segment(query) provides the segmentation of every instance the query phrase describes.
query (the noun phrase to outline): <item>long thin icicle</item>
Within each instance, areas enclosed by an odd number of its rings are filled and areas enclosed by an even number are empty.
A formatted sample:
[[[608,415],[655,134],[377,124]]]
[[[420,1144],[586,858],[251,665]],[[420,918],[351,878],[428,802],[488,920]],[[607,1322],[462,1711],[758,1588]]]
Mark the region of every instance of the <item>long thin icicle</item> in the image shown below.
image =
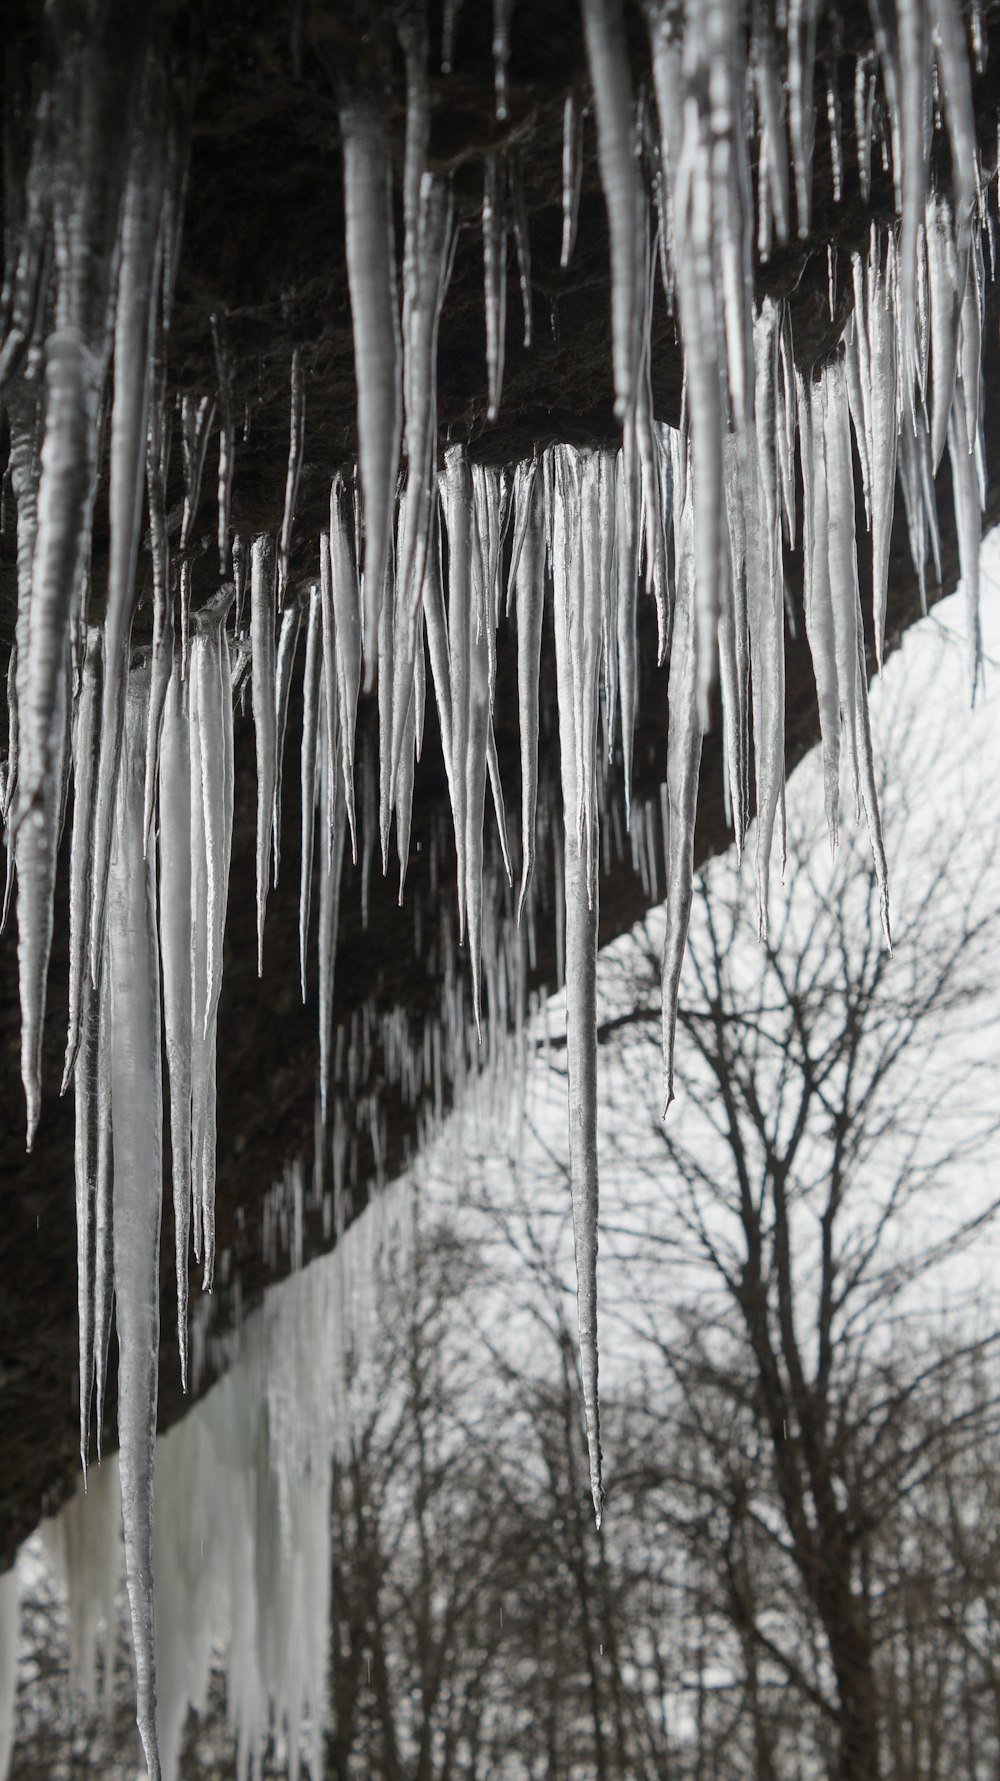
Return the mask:
[[[129,677],[107,905],[111,1035],[111,1080],[114,1159],[114,1283],[119,1350],[118,1419],[126,1570],[136,1667],[137,1720],[151,1781],[158,1781],[153,1594],[153,1493],[159,1342],[159,1259],[162,1176],[161,1153],[160,1004],[156,886],[153,862],[143,852],[143,802],[149,674],[148,664]]]
[[[596,809],[585,810],[583,828],[580,822],[582,787],[592,782],[597,750],[597,685],[595,677],[588,709],[579,711],[580,694],[589,681],[581,661],[574,609],[580,597],[585,566],[581,522],[582,463],[569,447],[556,447],[545,457],[549,489],[548,518],[553,574],[561,770],[565,841],[566,989],[570,1175],[577,1276],[578,1329],[592,1496],[598,1527],[604,1506],[598,1388],[597,1265],[599,1193],[597,1129],[597,1045],[596,974],[598,919],[597,847],[588,841],[596,825]],[[581,758],[581,745],[590,752],[591,764]]]
[[[299,923],[301,1001],[306,1002],[306,982],[317,782],[317,747],[319,730],[323,645],[321,595],[315,585],[310,592],[303,689],[303,721],[300,760],[301,819]]]
[[[178,1336],[182,1389],[188,1389],[188,1256],[191,1222],[192,995],[192,909],[190,679],[182,680],[179,649],[167,689],[159,759],[160,924],[165,1042],[168,1068]]]
[[[270,881],[277,757],[276,677],[276,566],[274,540],[269,534],[262,534],[253,540],[251,552],[251,612],[253,708],[256,744],[257,780],[256,884],[257,916],[258,976],[263,975],[263,946],[265,911]]]
[[[667,919],[662,958],[662,996],[664,1116],[674,1096],[673,1062],[680,974],[685,951],[693,890],[695,824],[702,743],[697,697],[698,646],[694,520],[690,479],[676,529],[677,573],[668,694],[669,719],[667,769],[669,812],[669,852],[667,898]]]

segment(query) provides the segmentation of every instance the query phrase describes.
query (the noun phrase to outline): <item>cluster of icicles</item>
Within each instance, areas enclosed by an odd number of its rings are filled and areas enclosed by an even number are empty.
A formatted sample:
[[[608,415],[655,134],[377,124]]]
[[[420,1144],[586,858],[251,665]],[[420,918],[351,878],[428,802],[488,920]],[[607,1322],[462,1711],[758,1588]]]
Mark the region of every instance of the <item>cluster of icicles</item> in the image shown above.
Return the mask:
[[[83,1462],[94,1391],[99,1429],[112,1307],[117,1315],[122,1496],[141,1732],[150,1773],[157,1775],[152,1590],[152,1519],[162,1161],[161,1034],[167,1058],[181,1366],[186,1369],[188,1234],[211,1282],[214,1255],[215,1051],[232,838],[234,700],[249,673],[256,738],[258,938],[278,854],[283,746],[298,639],[305,632],[300,933],[304,989],[314,857],[319,856],[320,1114],[327,1120],[338,897],[345,843],[356,858],[355,729],[360,690],[377,686],[380,745],[378,831],[385,868],[395,816],[401,896],[430,665],[454,824],[459,914],[480,1022],[486,781],[509,876],[513,871],[492,727],[499,623],[516,615],[521,772],[520,907],[534,862],[543,600],[553,599],[562,787],[570,1160],[584,1401],[595,1512],[603,1502],[597,1387],[596,1257],[598,1232],[596,971],[600,762],[620,733],[628,800],[636,703],[637,595],[655,597],[661,661],[669,662],[667,934],[663,964],[664,1100],[672,1096],[674,1019],[690,901],[699,763],[716,681],[721,685],[728,803],[738,848],[748,832],[753,749],[759,925],[766,931],[769,858],[784,822],[784,544],[793,545],[800,498],[806,628],[816,675],[831,842],[836,845],[841,754],[870,831],[888,944],[888,897],[870,735],[854,490],[856,455],[872,541],[874,650],[882,661],[893,488],[900,478],[920,584],[939,550],[933,475],[948,445],[977,679],[976,570],[983,482],[979,392],[985,237],[992,266],[995,233],[974,136],[969,59],[956,0],[873,7],[875,54],[858,62],[854,105],[861,190],[870,193],[873,153],[893,172],[899,224],[876,228],[852,261],[853,313],[836,354],[806,378],[797,370],[787,309],[753,299],[750,138],[758,138],[757,250],[786,237],[811,226],[815,0],[790,0],[785,73],[757,8],[748,46],[735,0],[646,3],[658,132],[636,107],[617,0],[580,0],[610,233],[614,382],[621,451],[554,448],[506,472],[473,464],[460,444],[437,453],[436,344],[457,233],[449,181],[429,170],[428,22],[420,5],[398,10],[407,81],[401,304],[397,297],[388,125],[379,93],[344,86],[341,96],[347,256],[358,390],[358,484],[335,475],[313,580],[293,587],[289,569],[305,425],[303,363],[294,355],[285,512],[277,535],[233,539],[234,390],[222,323],[217,328],[218,397],[178,402],[184,501],[177,536],[168,522],[172,414],[166,366],[185,163],[160,57],[131,30],[109,50],[117,6],[92,0],[90,37],[59,0],[48,9],[56,69],[38,104],[23,182],[10,187],[0,373],[17,515],[18,616],[8,679],[9,739],[2,784],[10,892],[16,876],[24,1086],[30,1145],[40,1112],[42,1034],[58,841],[73,779],[70,1008],[64,1085],[75,1087]],[[489,409],[501,402],[509,182],[488,157],[482,221]],[[657,267],[675,315],[685,362],[685,415],[679,431],[653,420],[649,335]],[[194,606],[192,538],[214,414],[219,413],[218,536],[222,587]],[[90,540],[107,434],[110,546],[103,620],[90,584]],[[571,94],[565,112],[563,261],[571,254],[580,177],[581,106]],[[153,643],[131,648],[144,497],[152,571]],[[939,121],[950,139],[952,192],[930,189],[929,144]],[[497,2],[497,111],[505,107],[510,5]],[[834,198],[844,179],[838,92],[827,83]],[[513,219],[527,317],[531,318],[528,222],[514,196]]]

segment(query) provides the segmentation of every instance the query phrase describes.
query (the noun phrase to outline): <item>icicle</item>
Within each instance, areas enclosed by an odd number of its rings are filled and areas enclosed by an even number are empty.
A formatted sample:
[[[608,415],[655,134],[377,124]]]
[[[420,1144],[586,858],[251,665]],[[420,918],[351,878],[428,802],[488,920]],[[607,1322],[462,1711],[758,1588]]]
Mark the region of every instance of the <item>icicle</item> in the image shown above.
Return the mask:
[[[345,492],[340,475],[332,482],[330,502],[330,577],[329,600],[324,596],[324,655],[326,676],[334,676],[338,694],[340,749],[353,861],[357,859],[354,783],[354,756],[357,706],[361,677],[361,615],[358,581],[344,508]],[[332,644],[333,663],[325,658]]]
[[[216,1030],[223,969],[223,945],[231,858],[233,810],[233,709],[228,645],[224,638],[224,622],[234,589],[225,585],[196,616],[191,661],[190,715],[192,907],[191,947],[192,1065],[192,1189],[196,1258],[203,1243],[205,1291],[212,1288],[215,1254],[216,1079]],[[268,576],[273,595],[273,544],[270,540]]]
[[[638,225],[644,208],[633,146],[633,103],[621,0],[581,0],[586,50],[596,109],[599,167],[608,216],[612,275],[612,319],[615,415],[621,421],[636,400],[639,350],[640,282],[643,254]]]
[[[898,0],[897,13],[899,46],[898,79],[898,125],[891,89],[889,94],[894,136],[894,169],[901,220],[899,252],[900,306],[899,330],[905,390],[909,393],[914,371],[918,242],[927,189],[929,54],[930,50],[926,12],[921,0]],[[890,85],[894,64],[890,55],[880,50],[884,77]]]
[[[379,828],[383,876],[387,875],[389,840],[393,800],[392,772],[393,699],[395,624],[395,579],[390,565],[383,584],[378,631],[378,709],[379,731]]]
[[[304,1004],[306,1000],[306,974],[312,875],[314,824],[317,785],[317,745],[320,711],[321,678],[323,663],[322,607],[319,590],[313,585],[310,592],[303,691],[303,725],[300,757],[301,825],[299,924],[301,995]]]
[[[579,705],[585,679],[579,657],[579,615],[576,608],[585,566],[580,524],[580,459],[570,448],[556,447],[546,454],[546,475],[549,487],[548,516],[553,572],[561,770],[564,819],[567,1044],[570,1172],[576,1264],[579,1342],[592,1497],[599,1527],[603,1510],[598,1384],[597,1284],[598,1211],[596,970],[599,888],[596,847],[588,843],[597,810],[587,811],[583,834],[579,820],[583,781],[592,777],[578,751],[578,736],[596,758],[597,740],[596,681],[591,709],[581,713]]]
[[[390,539],[393,497],[399,451],[401,408],[399,330],[396,305],[391,208],[391,165],[382,99],[355,94],[341,109],[344,165],[347,264],[353,323],[355,369],[358,393],[358,457],[365,517],[365,548],[363,582],[365,691],[372,689],[375,668],[379,604]]]
[[[451,447],[444,453],[444,467],[441,477],[441,494],[448,536],[448,678],[450,691],[451,763],[451,789],[456,844],[459,939],[464,939],[466,920],[467,867],[466,862],[466,766],[469,756],[469,706],[471,583],[471,525],[472,499],[471,476],[466,455],[461,447]],[[435,659],[432,641],[432,669]]]
[[[456,778],[465,776],[465,884],[466,916],[473,994],[473,1007],[478,1039],[482,1042],[481,1016],[484,819],[492,697],[490,657],[494,626],[490,605],[492,590],[486,561],[488,544],[485,534],[486,477],[480,465],[472,468],[474,510],[468,599],[464,614],[458,614],[468,628],[468,673],[466,697],[465,755],[456,755],[454,770]],[[449,626],[452,621],[451,586],[449,590]],[[453,712],[458,703],[453,685]]]
[[[158,1777],[153,1600],[153,1489],[159,1345],[159,1257],[162,1181],[161,1150],[160,1001],[155,879],[152,862],[143,859],[143,799],[149,675],[148,666],[129,676],[107,904],[114,1178],[113,1234],[115,1304],[119,1346],[118,1421],[126,1570],[136,1667],[137,1720],[150,1777]]]
[[[78,1291],[79,1419],[80,1451],[86,1488],[90,1439],[90,1419],[94,1377],[96,1230],[99,1124],[98,1093],[98,997],[84,971],[80,982],[79,1039],[74,1062],[75,1134],[74,1157],[76,1212]]]
[[[113,1214],[113,1172],[112,1046],[109,971],[106,967],[101,970],[101,981],[94,992],[99,1004],[97,1055],[97,1122],[98,1146],[95,1218],[94,1353],[95,1420],[97,1459],[101,1462],[107,1361],[114,1304]]]
[[[975,207],[978,178],[978,155],[969,58],[966,45],[964,16],[955,0],[931,0],[928,8],[936,40],[937,60],[951,151],[952,177],[959,246],[963,249],[967,246]]]
[[[488,404],[487,419],[490,423],[497,419],[502,388],[505,355],[507,230],[497,158],[493,153],[484,156],[484,189],[482,217],[484,281],[484,303],[486,322],[486,354],[488,381]]]
[[[190,680],[181,680],[179,653],[167,688],[159,763],[160,946],[162,962],[164,1022],[168,1065],[178,1334],[182,1390],[188,1390],[188,1248],[191,1222],[192,898],[190,713],[189,702]]]
[[[517,621],[518,701],[521,771],[522,870],[516,919],[520,922],[534,866],[538,763],[539,709],[539,677],[544,599],[545,522],[542,479],[538,474],[538,461],[518,467],[516,490],[518,533],[521,540],[514,568]]]
[[[454,40],[458,14],[463,0],[443,0],[441,67],[442,74],[449,74],[452,70],[454,51]]]
[[[508,98],[507,75],[510,52],[510,24],[515,0],[493,0],[493,37],[492,48],[495,72],[496,116],[499,121],[506,120],[508,113]]]
[[[431,540],[428,556],[423,607],[436,704],[438,709],[442,748],[450,801],[457,839],[459,821],[454,780],[452,714],[448,627],[441,580],[438,540],[436,534]]]
[[[755,325],[755,361],[756,369],[754,449],[744,469],[746,480],[743,508],[747,529],[748,563],[748,603],[752,672],[754,746],[758,824],[756,864],[758,924],[761,939],[767,936],[769,867],[774,827],[784,786],[784,613],[782,561],[779,532],[775,429],[777,354],[781,323],[779,308],[766,297]]]
[[[562,182],[562,224],[560,266],[564,270],[569,266],[575,244],[582,177],[582,115],[577,95],[572,91],[565,98],[563,110]]]
[[[693,889],[695,824],[702,743],[702,727],[697,707],[699,637],[696,587],[695,526],[689,482],[680,516],[680,525],[676,529],[677,577],[671,647],[668,695],[669,718],[667,768],[669,811],[669,860],[667,894],[667,920],[662,959],[662,996],[664,1117],[674,1096],[673,1066],[679,980],[685,952]]]
[[[50,760],[41,795],[19,826],[16,837],[18,931],[18,976],[21,1012],[21,1071],[26,1101],[26,1150],[32,1149],[40,1111],[43,1034],[48,964],[52,938],[54,893],[67,690],[67,670],[65,665],[57,681],[51,716],[55,754]],[[25,683],[19,691],[19,705],[23,712],[31,690]],[[19,655],[19,676],[23,670]]]
[[[295,655],[303,613],[303,601],[297,597],[286,609],[283,615],[276,660],[276,768],[272,825],[274,848],[274,885],[279,884],[282,776],[284,745]]]
[[[22,1070],[28,1107],[28,1149],[34,1137],[41,1085],[41,1031],[52,924],[52,903],[63,761],[69,638],[80,587],[80,568],[89,519],[94,418],[96,406],[96,369],[79,330],[64,328],[48,336],[45,372],[45,428],[37,489],[37,531],[34,542],[29,607],[19,565],[17,696],[19,732],[16,810],[19,930],[19,968],[22,1008]],[[20,513],[21,492],[32,475],[28,463],[13,466]],[[25,512],[27,543],[35,515]]]
[[[822,745],[825,807],[831,851],[835,855],[839,838],[840,704],[828,543],[829,519],[824,438],[825,414],[825,383],[800,388],[799,408],[804,484],[803,522],[804,594],[806,630],[816,684]]]
[[[235,428],[233,405],[233,356],[226,340],[223,317],[213,313],[210,320],[219,389],[219,404],[221,408],[217,488],[218,521],[217,542],[220,576],[226,576],[229,562],[229,532],[234,464]]]
[[[124,716],[128,648],[135,597],[135,584],[147,444],[147,423],[155,317],[154,288],[160,265],[159,241],[164,183],[162,143],[157,131],[137,126],[125,197],[114,335],[114,394],[111,419],[110,515],[111,529],[108,593],[104,641],[104,674],[100,758],[95,825],[94,884],[90,946],[92,980],[96,983],[103,937],[105,893]]]
[[[451,194],[436,179],[424,179],[418,217],[415,221],[414,265],[408,279],[409,300],[404,306],[406,441],[408,473],[404,500],[401,505],[399,567],[396,589],[397,619],[394,646],[394,687],[391,783],[394,791],[418,645],[419,624],[434,493],[433,467],[436,420],[436,361],[438,328],[445,290],[450,276],[453,241]]]
[[[411,694],[403,727],[399,772],[396,779],[394,803],[396,822],[397,849],[400,871],[398,905],[402,907],[409,852],[416,750],[415,686],[411,686]]]
[[[837,204],[841,203],[843,188],[843,157],[840,98],[834,77],[828,75],[826,93],[826,105],[830,144],[833,201]]]
[[[245,538],[238,531],[234,536],[232,550],[232,558],[233,578],[236,591],[234,624],[236,632],[240,631],[242,624],[243,603],[247,580],[248,558]]]
[[[958,361],[958,325],[962,296],[951,206],[944,197],[932,192],[927,199],[925,226],[930,306],[931,354],[931,400],[930,404],[932,469],[936,474],[948,435],[948,424],[953,402]]]
[[[969,453],[956,406],[949,421],[948,439],[961,573],[966,605],[966,638],[971,699],[975,699],[982,668],[981,626],[979,612],[979,558],[981,538],[980,504],[974,456]]]
[[[277,577],[278,602],[279,608],[283,605],[287,588],[289,558],[301,470],[304,439],[304,387],[300,347],[296,347],[292,354],[290,378],[290,399],[289,448],[283,514],[278,552]]]
[[[628,511],[628,497],[623,458],[620,453],[617,461],[616,494],[617,652],[619,691],[618,702],[621,722],[626,826],[630,825],[634,730],[638,692],[636,613],[638,579],[635,528]]]
[[[870,376],[868,385],[871,421],[870,467],[872,511],[873,614],[876,659],[881,673],[883,661],[889,560],[899,421],[896,330],[894,324],[896,293],[896,266],[894,241],[891,234],[886,237],[886,265],[882,265],[878,235],[874,225],[871,232],[867,280],[867,328]]]
[[[861,200],[866,205],[870,202],[871,188],[873,113],[875,88],[873,58],[868,55],[857,59],[855,67],[854,88],[854,121]]]
[[[166,502],[169,437],[164,390],[164,371],[161,353],[154,354],[147,429],[146,472],[153,587],[153,645],[144,791],[144,834],[148,848],[155,794],[157,762],[164,701],[173,663],[174,620],[170,578],[169,545]]]
[[[491,716],[487,740],[487,766],[504,868],[509,885],[513,886],[513,871],[507,831],[506,816],[494,731]]]
[[[515,157],[508,161],[511,210],[524,324],[523,343],[525,350],[530,349],[532,342],[532,301],[530,235],[529,220],[519,162]]]
[[[336,736],[326,733],[327,711],[323,704],[320,714],[321,807],[331,811],[331,846],[322,847],[320,861],[320,904],[318,928],[319,983],[320,1101],[321,1120],[325,1131],[328,1122],[330,1076],[332,1056],[332,1024],[340,884],[346,827],[343,785],[335,767]]]
[[[251,612],[253,708],[256,744],[257,782],[256,882],[257,912],[258,977],[263,975],[263,941],[265,912],[271,872],[272,839],[276,775],[275,554],[274,540],[270,535],[262,534],[254,539],[251,549]]]
[[[61,1093],[65,1093],[73,1074],[84,1001],[84,980],[88,975],[89,916],[93,878],[93,834],[99,748],[99,715],[101,702],[103,669],[102,635],[98,627],[87,628],[87,641],[76,727],[74,773],[74,805],[70,873],[70,960],[68,1033]]]
[[[739,447],[735,436],[729,435],[725,447],[726,501],[728,520],[728,574],[724,574],[722,612],[720,622],[720,654],[729,802],[737,855],[741,860],[749,819],[748,775],[749,771],[748,721],[749,679],[749,645],[747,591],[747,541],[739,474]]]
[[[773,215],[775,232],[780,243],[786,243],[789,232],[789,201],[784,92],[777,68],[773,32],[768,22],[761,25],[755,15],[752,47],[755,67],[757,100],[761,122],[759,158],[759,208],[763,216],[766,201],[768,214]],[[761,258],[767,259],[770,249],[769,233],[760,239]]]
[[[788,52],[789,132],[791,144],[799,239],[806,239],[810,229],[813,148],[815,109],[813,96],[818,0],[788,0],[787,24]]]
[[[199,504],[207,447],[215,412],[215,401],[207,396],[198,399],[185,395],[181,401],[181,432],[184,485],[184,497],[178,547],[182,557],[190,548],[194,522]]]
[[[969,452],[975,451],[980,426],[980,393],[982,353],[984,270],[981,237],[977,234],[973,239],[968,258],[968,269],[962,303],[959,332],[960,400]]]

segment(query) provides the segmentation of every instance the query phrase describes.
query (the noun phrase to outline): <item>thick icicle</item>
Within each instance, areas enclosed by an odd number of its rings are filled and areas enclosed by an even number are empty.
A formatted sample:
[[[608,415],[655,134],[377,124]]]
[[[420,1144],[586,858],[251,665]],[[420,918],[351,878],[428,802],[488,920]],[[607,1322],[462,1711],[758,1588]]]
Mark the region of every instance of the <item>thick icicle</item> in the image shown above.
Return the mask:
[[[146,118],[136,129],[125,194],[114,338],[114,392],[111,415],[110,474],[110,547],[104,645],[104,679],[101,725],[101,745],[95,823],[94,878],[90,946],[92,979],[96,984],[103,938],[105,890],[122,739],[129,643],[133,612],[147,446],[147,423],[155,317],[154,288],[160,265],[159,244],[164,178],[162,129],[150,128]]]
[[[378,615],[391,531],[393,497],[399,451],[401,412],[399,323],[396,304],[391,205],[391,171],[386,121],[381,98],[358,93],[340,108],[343,143],[347,266],[352,310],[355,368],[358,396],[358,458],[364,509],[365,539],[363,586],[363,646],[366,692],[372,689],[376,660]]]
[[[263,943],[265,914],[271,871],[277,736],[275,638],[276,612],[274,539],[269,535],[262,534],[254,539],[251,550],[251,613],[253,709],[256,745],[257,789],[256,872],[258,975],[263,975]]]
[[[546,471],[549,487],[548,521],[553,573],[561,771],[565,836],[566,996],[570,1174],[577,1277],[577,1302],[580,1356],[592,1495],[598,1527],[603,1508],[598,1381],[597,1269],[599,1198],[597,1131],[597,1050],[596,971],[598,920],[598,848],[585,842],[597,820],[596,809],[586,811],[583,832],[580,823],[581,788],[585,778],[594,781],[579,753],[578,737],[597,759],[597,685],[588,711],[577,709],[581,685],[578,624],[573,612],[580,595],[584,568],[580,521],[581,467],[578,455],[567,447],[555,447],[546,456]]]
[[[223,969],[223,946],[231,860],[233,809],[233,716],[229,650],[224,631],[225,616],[233,596],[232,585],[225,585],[196,616],[192,642],[190,711],[192,903],[192,1185],[197,1256],[199,1230],[204,1246],[204,1286],[211,1291],[215,1254],[216,1082],[216,1030]]]
[[[107,904],[111,1034],[111,1076],[114,1161],[114,1281],[119,1349],[118,1418],[126,1570],[136,1667],[137,1719],[150,1778],[158,1781],[153,1596],[153,1491],[159,1344],[159,1256],[162,1179],[161,1152],[160,993],[154,864],[143,857],[143,795],[149,676],[148,664],[129,677]]]
[[[644,208],[634,148],[633,101],[621,0],[581,0],[586,49],[595,102],[600,174],[608,215],[612,276],[612,320],[615,412],[620,421],[635,403],[638,389],[643,244],[639,233]]]
[[[958,324],[963,292],[960,288],[959,264],[951,207],[944,195],[932,192],[928,198],[925,216],[925,229],[930,305],[931,357],[931,393],[930,406],[932,469],[936,474],[948,437],[948,425],[953,403],[958,362]]]
[[[91,470],[96,415],[98,370],[79,330],[65,326],[48,335],[45,358],[45,428],[41,451],[28,645],[19,667],[19,719],[20,733],[17,824],[45,798],[54,753],[60,748],[64,720],[63,691],[71,623],[77,606],[91,495]]]
[[[789,124],[796,203],[798,234],[801,240],[808,236],[810,228],[813,145],[815,124],[814,75],[818,7],[817,0],[789,0],[787,15]]]
[[[969,56],[967,52],[964,15],[956,0],[929,0],[928,8],[936,42],[937,61],[951,150],[952,179],[959,241],[961,248],[967,246],[976,200],[978,181],[978,155]]]
[[[21,1070],[26,1102],[26,1148],[32,1148],[40,1111],[42,1064],[42,1043],[46,995],[46,983],[53,928],[53,903],[58,837],[68,672],[65,665],[57,681],[55,702],[51,713],[56,750],[44,780],[40,801],[36,799],[18,829],[16,839],[18,937],[18,976],[21,1011]],[[24,686],[18,702],[23,707],[28,688]]]

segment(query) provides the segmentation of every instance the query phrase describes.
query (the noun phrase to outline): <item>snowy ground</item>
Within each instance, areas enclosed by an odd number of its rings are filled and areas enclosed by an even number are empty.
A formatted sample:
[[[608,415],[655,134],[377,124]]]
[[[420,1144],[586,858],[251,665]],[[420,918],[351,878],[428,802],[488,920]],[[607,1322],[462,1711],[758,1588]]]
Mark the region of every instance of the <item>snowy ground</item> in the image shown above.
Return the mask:
[[[469,1237],[490,1257],[489,1286],[456,1301],[452,1338],[457,1358],[494,1347],[517,1370],[549,1363],[537,1326],[557,1302],[572,1325],[574,1280],[567,1180],[562,997],[554,997],[530,1038],[524,1077],[483,1086],[411,1172],[365,1213],[334,1252],[275,1289],[246,1325],[239,1357],[229,1373],[158,1446],[156,1543],[160,1724],[165,1776],[172,1778],[187,1704],[204,1705],[214,1666],[228,1671],[228,1712],[248,1751],[266,1726],[269,1699],[294,1751],[323,1701],[330,1575],[328,1497],[337,1444],[362,1400],[386,1267],[398,1283],[416,1233]],[[1000,906],[1000,534],[983,551],[983,621],[986,685],[970,713],[962,599],[958,594],[909,632],[871,696],[876,754],[889,765],[885,815],[898,971],[908,970],[906,947],[944,850],[981,911]],[[677,1299],[715,1291],[711,1276],[673,1248],[659,1133],[660,1081],[646,1028],[622,1026],[620,1042],[606,1050],[601,1083],[601,1380],[609,1395],[636,1377],[646,1345],[668,1333]],[[30,1717],[30,1702],[14,1702],[19,1592],[32,1597],[42,1586],[69,1594],[75,1683],[93,1690],[99,1624],[121,1581],[117,1469],[111,1461],[61,1517],[25,1545],[13,1581],[0,1578],[0,1776],[5,1772],[14,1726]],[[1000,1225],[990,1225],[898,1298],[898,1324],[996,1327]],[[994,927],[992,959],[980,953],[972,1012],[949,1042],[949,1075],[967,1092],[936,1113],[966,1130],[992,1108],[980,1084],[1000,1080],[1000,932]],[[1000,1147],[995,1143],[972,1169],[950,1168],[899,1231],[900,1259],[939,1239],[1000,1199]],[[647,954],[663,926],[656,911],[642,928],[605,951],[599,965],[600,1019],[627,1018],[648,975]],[[789,834],[802,835],[818,897],[833,880],[822,812],[822,764],[814,753],[787,786]],[[810,915],[801,881],[785,890],[774,882],[771,927],[804,928]],[[712,1171],[712,1134],[683,1096],[668,1116]],[[753,977],[761,963],[747,901],[747,920],[734,937],[734,972]],[[728,895],[737,867],[728,855],[708,867],[709,887]],[[916,1052],[914,1069],[935,1096],[935,1058]],[[817,1239],[805,1207],[795,1237],[806,1248]],[[467,1366],[481,1393],[483,1370]]]

